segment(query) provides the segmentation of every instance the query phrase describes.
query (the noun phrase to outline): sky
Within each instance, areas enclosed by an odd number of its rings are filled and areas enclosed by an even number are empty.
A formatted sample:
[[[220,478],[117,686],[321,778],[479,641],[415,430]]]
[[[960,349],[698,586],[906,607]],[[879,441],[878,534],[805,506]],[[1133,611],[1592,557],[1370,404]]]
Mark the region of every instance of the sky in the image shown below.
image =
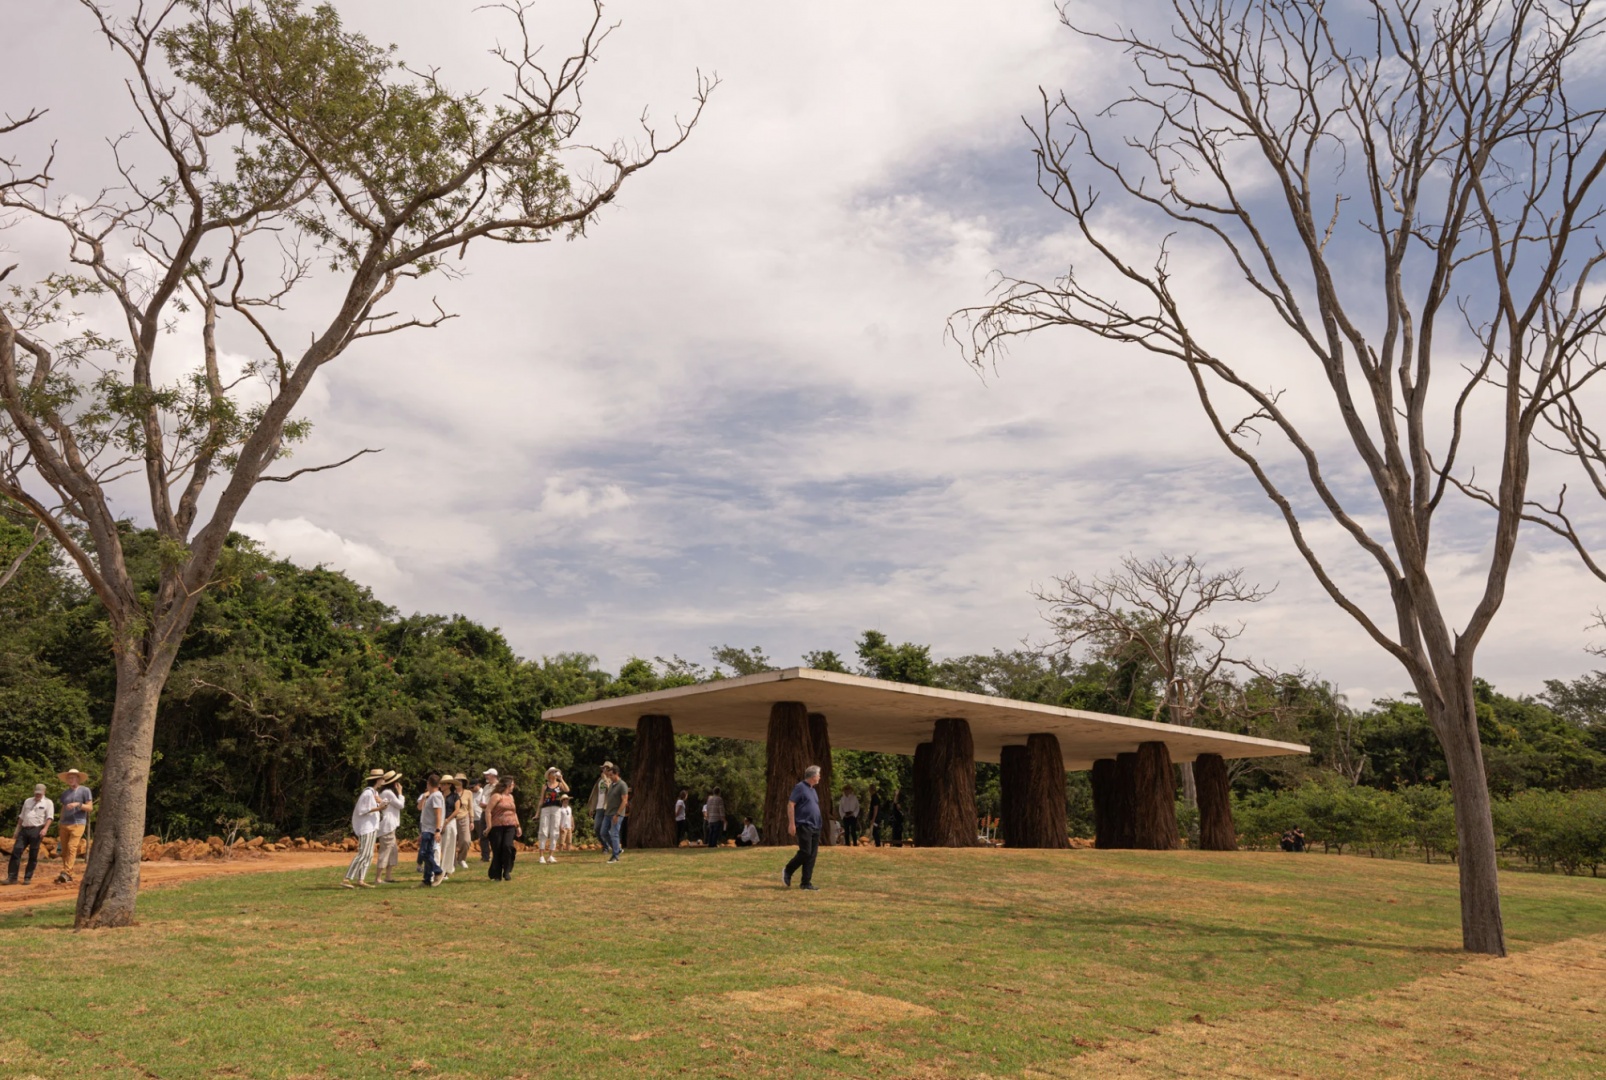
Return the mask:
[[[458,317],[439,329],[363,342],[321,374],[303,409],[315,430],[292,464],[315,465],[373,446],[383,453],[253,494],[237,526],[282,556],[344,569],[402,610],[461,614],[502,629],[522,656],[590,652],[610,668],[633,656],[707,660],[714,645],[758,645],[783,665],[816,648],[847,653],[865,628],[931,646],[938,657],[1043,641],[1045,628],[1034,592],[1066,573],[1099,574],[1127,555],[1190,554],[1276,590],[1258,606],[1228,615],[1247,623],[1240,650],[1274,667],[1310,669],[1361,703],[1408,688],[1402,671],[1315,585],[1270,501],[1213,437],[1182,372],[1061,331],[1023,340],[994,368],[978,374],[943,333],[952,312],[984,301],[997,273],[1052,277],[1074,254],[1067,223],[1036,190],[1023,115],[1041,109],[1039,87],[1104,101],[1124,76],[1059,23],[1051,3],[984,0],[774,5],[737,0],[620,0],[607,8],[619,25],[586,87],[587,138],[629,137],[643,107],[660,120],[687,110],[698,69],[722,80],[689,143],[636,177],[580,241],[472,251],[458,280],[437,282],[431,294]],[[74,4],[48,4],[8,11],[12,30],[31,45],[0,67],[0,106],[12,113],[45,106],[65,176],[86,178],[106,163],[105,138],[131,123],[118,111],[117,71]],[[1510,693],[1591,670],[1587,628],[1602,591],[1568,553],[1529,534],[1499,619],[1481,651],[1480,673]],[[505,17],[459,0],[341,0],[345,21],[462,88],[492,87],[500,77],[487,50],[508,29]],[[1291,363],[1209,254],[1184,255],[1203,328],[1270,365]],[[1488,557],[1486,519],[1457,507],[1440,527],[1440,590],[1454,614],[1469,610]],[[1377,572],[1319,523],[1313,530],[1341,581],[1380,612]],[[584,6],[557,0],[539,6],[554,56],[571,40]],[[38,235],[0,234],[14,261],[45,252]],[[1309,371],[1281,376],[1293,390],[1310,389]],[[121,508],[142,515],[131,491]]]

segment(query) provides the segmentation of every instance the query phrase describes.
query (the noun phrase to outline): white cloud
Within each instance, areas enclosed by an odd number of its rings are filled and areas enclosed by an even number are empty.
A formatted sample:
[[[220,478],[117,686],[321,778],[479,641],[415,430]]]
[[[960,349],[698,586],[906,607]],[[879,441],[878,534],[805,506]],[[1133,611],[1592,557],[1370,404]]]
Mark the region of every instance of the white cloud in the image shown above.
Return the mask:
[[[315,524],[304,517],[287,519],[275,518],[266,522],[238,522],[237,531],[261,543],[270,553],[305,566],[321,565],[345,572],[354,579],[373,588],[383,597],[385,591],[406,584],[409,576],[403,572],[394,559],[369,545],[347,539],[334,531]]]

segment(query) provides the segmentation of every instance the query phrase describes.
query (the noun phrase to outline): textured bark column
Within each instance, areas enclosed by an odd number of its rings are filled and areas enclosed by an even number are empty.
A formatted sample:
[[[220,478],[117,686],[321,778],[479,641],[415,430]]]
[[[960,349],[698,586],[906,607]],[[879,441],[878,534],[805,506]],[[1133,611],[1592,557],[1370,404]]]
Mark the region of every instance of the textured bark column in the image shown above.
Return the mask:
[[[1024,847],[1021,815],[1021,811],[1028,783],[1028,765],[1027,748],[1023,745],[1006,745],[1001,748],[1000,761],[1000,823],[1006,845],[1011,848]]]
[[[933,745],[928,741],[917,745],[913,758],[912,774],[913,786],[910,809],[911,814],[910,821],[912,837],[916,846],[929,846],[933,828],[931,808],[934,796],[935,783],[932,771]]]
[[[676,797],[675,780],[675,746],[671,717],[662,715],[643,715],[638,720],[637,732],[628,778],[630,789],[627,840],[629,848],[665,848],[675,846],[674,802]]]
[[[932,742],[931,761],[932,795],[928,804],[931,826],[925,846],[965,847],[977,845],[977,816],[975,796],[975,772],[974,745],[968,722],[960,718],[941,718],[935,722]]]
[[[1029,736],[1027,746],[1027,780],[1020,808],[1022,835],[1021,847],[1059,849],[1069,847],[1066,820],[1065,768],[1058,738],[1052,734],[1038,733]]]
[[[1175,809],[1175,777],[1168,749],[1164,742],[1150,741],[1139,744],[1134,769],[1133,847],[1158,851],[1175,849],[1179,843]]]
[[[811,763],[812,748],[806,706],[797,702],[776,702],[771,708],[768,726],[766,749],[766,790],[763,835],[763,844],[771,846],[790,846],[796,842],[788,831],[788,802],[791,791],[802,778],[804,769]]]
[[[1237,849],[1235,830],[1231,811],[1228,770],[1224,760],[1219,754],[1200,754],[1193,765],[1198,804],[1200,828],[1200,846],[1202,850],[1232,851]]]
[[[1094,760],[1090,773],[1090,780],[1095,830],[1095,847],[1101,849],[1115,848],[1113,823],[1111,815],[1111,804],[1117,764],[1112,757]]]
[[[1136,777],[1137,755],[1134,751],[1116,755],[1110,803],[1112,848],[1125,849],[1135,847]]]
[[[830,823],[837,818],[837,811],[833,777],[832,754],[827,717],[820,713],[809,713],[807,717],[812,755],[810,763],[821,767],[821,779],[816,791],[819,796],[822,818],[821,843],[829,843],[831,834]]]

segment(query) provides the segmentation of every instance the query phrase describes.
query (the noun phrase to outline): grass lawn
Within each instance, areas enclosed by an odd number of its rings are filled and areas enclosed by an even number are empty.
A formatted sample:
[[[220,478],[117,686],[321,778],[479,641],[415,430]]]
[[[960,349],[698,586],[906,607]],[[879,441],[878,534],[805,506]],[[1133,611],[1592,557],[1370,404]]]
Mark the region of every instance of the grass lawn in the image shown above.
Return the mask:
[[[785,853],[766,850],[630,853],[615,867],[588,853],[551,868],[522,855],[513,883],[493,884],[475,870],[433,891],[405,885],[353,893],[336,887],[339,871],[235,875],[143,895],[139,928],[74,935],[67,904],[0,918],[0,1072],[7,1077],[293,1077],[890,1076],[1195,1075],[1606,1076],[1606,880],[1511,874],[1503,878],[1507,929],[1516,961],[1469,961],[1459,950],[1454,867],[1359,858],[1265,854],[888,850],[821,853],[818,894],[782,891],[777,874]],[[1522,1015],[1491,1018],[1481,1037],[1451,1034],[1495,997]],[[1526,992],[1545,1019],[1528,1030]],[[1354,1062],[1342,1047],[1378,1047]],[[1213,1038],[1223,1063],[1208,1066]]]

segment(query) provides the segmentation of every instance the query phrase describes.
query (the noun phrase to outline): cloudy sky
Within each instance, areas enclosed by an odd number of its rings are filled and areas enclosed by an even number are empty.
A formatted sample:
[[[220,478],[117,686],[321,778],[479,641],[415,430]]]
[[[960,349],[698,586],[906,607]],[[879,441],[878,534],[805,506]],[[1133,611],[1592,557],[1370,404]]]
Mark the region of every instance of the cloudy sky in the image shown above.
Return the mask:
[[[440,302],[462,316],[438,331],[366,342],[326,371],[307,405],[316,433],[295,460],[309,465],[373,446],[385,451],[339,471],[263,488],[249,503],[239,526],[284,556],[344,568],[403,610],[459,612],[502,628],[523,655],[585,650],[612,667],[631,655],[706,658],[711,645],[756,643],[787,664],[811,648],[847,650],[869,626],[951,656],[1041,637],[1033,588],[1064,572],[1096,573],[1127,554],[1190,553],[1278,589],[1246,618],[1245,650],[1274,665],[1310,667],[1359,699],[1405,688],[1402,674],[1315,587],[1268,501],[1214,440],[1179,372],[1060,333],[1024,342],[982,379],[943,338],[948,314],[985,298],[993,272],[1050,276],[1070,258],[1065,226],[1036,191],[1021,115],[1037,107],[1039,85],[1104,99],[1117,70],[1089,55],[1040,0],[761,4],[745,0],[619,0],[608,12],[621,23],[586,91],[590,139],[625,133],[644,105],[660,118],[686,108],[697,68],[723,80],[690,144],[634,180],[582,242],[472,253],[463,280],[438,286]],[[66,173],[87,176],[106,161],[101,137],[124,128],[112,65],[74,4],[11,5],[7,22],[31,48],[11,53],[0,80],[4,109],[49,106]],[[1585,628],[1602,592],[1563,552],[1539,542],[1520,561],[1499,623],[1482,651],[1482,673],[1510,691],[1589,669]],[[463,0],[341,0],[346,20],[466,89],[499,79],[487,51],[507,23]],[[1443,592],[1465,613],[1487,556],[1477,514],[1457,511],[1443,526]],[[1255,315],[1209,295],[1222,278],[1201,258],[1195,283],[1218,332],[1252,339]],[[1336,571],[1366,599],[1380,596],[1365,564],[1334,546]],[[577,6],[549,0],[552,50],[566,46]],[[27,257],[35,239],[12,232],[0,242]]]

